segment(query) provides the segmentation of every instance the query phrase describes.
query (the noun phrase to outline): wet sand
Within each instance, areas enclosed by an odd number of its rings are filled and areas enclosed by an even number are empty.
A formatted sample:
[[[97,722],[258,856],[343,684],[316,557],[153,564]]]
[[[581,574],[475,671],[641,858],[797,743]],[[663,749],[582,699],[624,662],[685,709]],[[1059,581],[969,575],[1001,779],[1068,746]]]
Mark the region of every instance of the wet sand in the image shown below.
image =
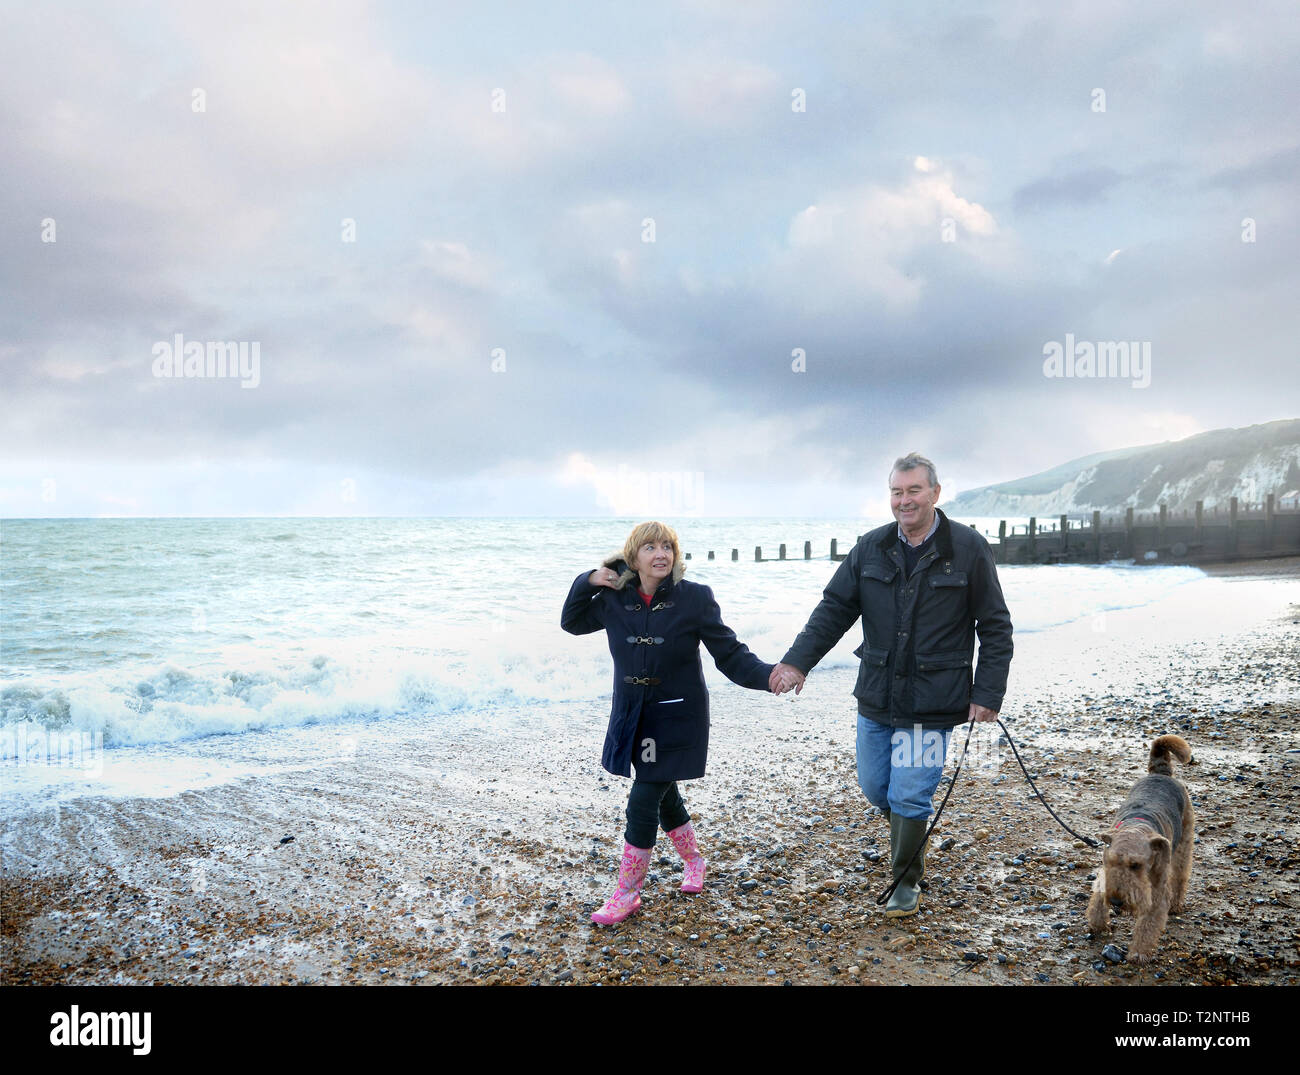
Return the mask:
[[[1209,575],[1224,577],[1266,577],[1283,578],[1300,576],[1300,556],[1274,557],[1253,560],[1216,563],[1206,563],[1194,565]]]
[[[1157,957],[1141,968],[1123,961],[1132,919],[1118,918],[1111,938],[1091,938],[1082,915],[1100,855],[1059,828],[1030,793],[1010,752],[996,752],[997,726],[983,726],[932,841],[921,914],[887,921],[874,900],[888,883],[888,830],[855,786],[852,670],[814,670],[802,696],[773,697],[735,688],[715,689],[709,777],[682,785],[709,867],[703,894],[680,894],[681,867],[669,842],[660,839],[639,913],[616,927],[597,928],[587,920],[615,883],[628,782],[598,769],[605,714],[591,704],[574,704],[562,735],[520,710],[460,731],[444,721],[412,721],[401,748],[359,726],[347,756],[162,798],[90,798],[34,809],[6,820],[0,886],[0,973],[5,984],[250,983],[874,983],[1295,984],[1300,974],[1296,828],[1300,695],[1300,586],[1293,571],[1281,581],[1233,580],[1244,600],[1266,585],[1290,587],[1272,611],[1206,638],[1175,600],[1060,631],[1019,637],[1004,717],[1041,789],[1068,824],[1090,835],[1104,826],[1142,771],[1151,739],[1171,730],[1187,738],[1196,758],[1183,772],[1198,814],[1188,908],[1170,919]],[[209,748],[238,762],[242,736]],[[966,733],[959,728],[948,754],[950,775]]]

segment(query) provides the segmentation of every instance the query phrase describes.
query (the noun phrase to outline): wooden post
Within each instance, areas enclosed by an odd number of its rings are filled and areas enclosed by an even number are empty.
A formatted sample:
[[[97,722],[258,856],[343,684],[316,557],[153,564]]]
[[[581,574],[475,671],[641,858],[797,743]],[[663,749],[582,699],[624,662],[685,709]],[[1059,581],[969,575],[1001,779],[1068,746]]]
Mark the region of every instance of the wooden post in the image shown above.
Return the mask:
[[[1068,516],[1062,513],[1059,517],[1059,521],[1061,533],[1061,550],[1064,554],[1068,549]]]
[[[762,551],[761,546],[755,546],[755,562],[762,562]]]
[[[779,546],[779,559],[783,561],[786,559],[786,544],[782,542]]]
[[[1226,557],[1230,559],[1235,558],[1237,553],[1238,537],[1238,498],[1234,496],[1230,499],[1229,510],[1229,527],[1227,540]]]
[[[1100,510],[1094,510],[1092,518],[1093,538],[1094,562],[1100,563],[1102,559],[1101,516]]]
[[[1167,519],[1167,505],[1162,502],[1159,506],[1158,538],[1157,545],[1163,547],[1165,542]]]
[[[1005,520],[1001,520],[999,524],[999,541],[998,562],[1005,565],[1008,561],[1008,551],[1006,542],[1007,532],[1007,525]]]
[[[738,549],[734,548],[731,551],[731,560],[734,562],[738,562]]]
[[[830,544],[830,556],[833,561],[837,555],[837,538],[832,538]]]
[[[715,561],[715,554],[713,550],[709,550],[707,559],[710,561]]]
[[[1198,500],[1195,505],[1194,541],[1200,543],[1203,538],[1203,500]]]
[[[1265,545],[1266,549],[1272,549],[1274,541],[1275,513],[1275,494],[1269,493],[1267,496],[1265,508]]]
[[[1125,531],[1124,558],[1135,558],[1134,519],[1134,510],[1131,506],[1126,509],[1125,520]]]
[[[804,560],[811,560],[811,541],[805,541],[804,546]]]
[[[1030,517],[1028,529],[1028,539],[1029,559],[1031,563],[1037,563],[1036,551],[1037,522],[1036,517]]]

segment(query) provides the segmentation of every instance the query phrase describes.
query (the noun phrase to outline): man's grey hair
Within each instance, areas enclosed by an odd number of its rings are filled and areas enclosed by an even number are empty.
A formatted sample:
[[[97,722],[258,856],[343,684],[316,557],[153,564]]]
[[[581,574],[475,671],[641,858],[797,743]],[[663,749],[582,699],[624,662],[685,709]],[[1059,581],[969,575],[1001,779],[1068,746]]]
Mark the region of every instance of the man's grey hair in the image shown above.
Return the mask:
[[[889,475],[890,479],[895,472],[911,470],[923,466],[927,471],[930,486],[938,485],[937,471],[934,465],[930,460],[916,452],[910,452],[895,461]]]

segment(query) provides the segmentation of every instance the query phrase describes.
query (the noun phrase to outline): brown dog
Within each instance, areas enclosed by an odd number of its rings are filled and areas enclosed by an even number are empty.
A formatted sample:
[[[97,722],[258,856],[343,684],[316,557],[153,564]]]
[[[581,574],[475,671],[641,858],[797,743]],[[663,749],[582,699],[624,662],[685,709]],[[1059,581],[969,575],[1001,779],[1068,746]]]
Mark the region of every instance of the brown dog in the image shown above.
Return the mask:
[[[1135,914],[1133,938],[1127,959],[1137,964],[1149,960],[1165,927],[1168,912],[1182,910],[1191,866],[1194,817],[1191,801],[1185,786],[1172,776],[1171,755],[1185,765],[1191,758],[1190,747],[1179,735],[1162,735],[1151,744],[1147,775],[1136,782],[1119,812],[1113,829],[1099,834],[1106,847],[1103,856],[1103,866],[1094,883],[1087,911],[1087,921],[1095,936],[1109,932],[1109,903]]]

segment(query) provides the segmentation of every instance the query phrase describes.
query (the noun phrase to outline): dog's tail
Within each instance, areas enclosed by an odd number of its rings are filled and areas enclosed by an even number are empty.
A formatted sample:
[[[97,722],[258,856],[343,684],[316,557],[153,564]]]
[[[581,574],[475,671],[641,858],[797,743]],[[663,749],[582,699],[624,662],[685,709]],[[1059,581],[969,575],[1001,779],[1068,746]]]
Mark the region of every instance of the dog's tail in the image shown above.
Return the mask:
[[[1175,734],[1167,734],[1159,737],[1152,743],[1147,772],[1173,776],[1170,756],[1185,764],[1191,759],[1191,749],[1184,739]]]

